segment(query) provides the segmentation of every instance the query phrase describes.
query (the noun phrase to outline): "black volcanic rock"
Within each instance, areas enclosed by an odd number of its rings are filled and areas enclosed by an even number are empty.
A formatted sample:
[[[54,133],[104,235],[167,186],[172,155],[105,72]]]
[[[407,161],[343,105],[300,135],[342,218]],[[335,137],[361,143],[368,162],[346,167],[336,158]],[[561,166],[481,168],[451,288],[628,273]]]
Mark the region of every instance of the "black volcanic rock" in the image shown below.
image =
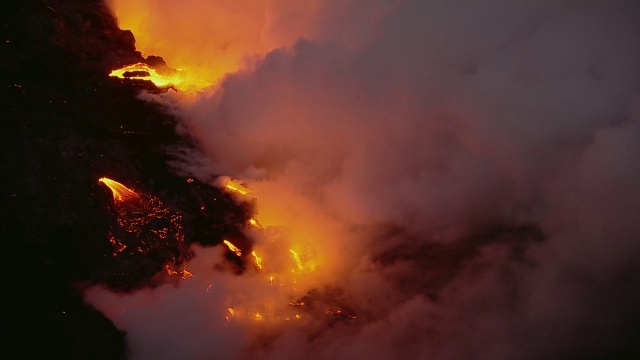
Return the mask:
[[[136,77],[146,77],[150,76],[150,73],[147,71],[128,71],[123,73],[123,77],[127,78]]]
[[[1,105],[1,161],[0,223],[2,227],[2,356],[17,353],[23,358],[118,359],[124,357],[124,336],[106,317],[83,304],[81,291],[73,284],[103,284],[121,292],[153,284],[153,277],[167,262],[180,263],[190,255],[172,241],[152,247],[149,252],[124,251],[113,256],[114,247],[109,240],[109,234],[123,234],[114,211],[112,193],[97,180],[107,176],[157,198],[174,214],[180,214],[185,247],[194,242],[210,245],[218,244],[224,236],[239,236],[251,209],[237,206],[228,194],[201,182],[176,175],[167,168],[167,146],[190,146],[189,140],[176,136],[174,118],[161,112],[158,106],[136,99],[139,90],[163,91],[146,81],[133,81],[107,77],[109,72],[124,65],[146,61],[160,67],[165,62],[158,57],[144,59],[135,49],[135,40],[131,32],[121,30],[103,2],[96,0],[23,1],[10,9],[2,22]],[[150,231],[167,225],[157,221],[149,225]]]

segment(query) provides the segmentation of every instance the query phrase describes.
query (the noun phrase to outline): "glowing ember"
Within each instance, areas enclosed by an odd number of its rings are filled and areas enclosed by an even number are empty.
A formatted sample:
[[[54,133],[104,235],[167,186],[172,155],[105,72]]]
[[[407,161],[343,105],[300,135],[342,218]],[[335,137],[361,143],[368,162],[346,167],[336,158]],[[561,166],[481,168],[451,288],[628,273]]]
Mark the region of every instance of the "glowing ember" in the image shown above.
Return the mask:
[[[255,317],[255,320],[263,320],[264,318],[265,317],[258,312],[257,311],[254,317]]]
[[[254,257],[255,263],[258,269],[261,270],[262,268],[262,259],[257,255],[255,251],[252,251],[252,256]]]
[[[273,49],[289,45],[299,38],[300,33],[287,31],[281,36],[274,36],[274,31],[270,30],[265,22],[272,15],[261,6],[262,2],[250,1],[220,1],[212,0],[196,2],[182,1],[178,2],[166,1],[143,1],[109,0],[108,4],[117,16],[121,29],[130,30],[135,34],[137,50],[141,51],[143,55],[161,55],[170,64],[188,69],[184,85],[199,88],[203,88],[219,81],[226,73],[235,72],[243,63],[247,56],[267,53]],[[204,84],[203,79],[210,82]]]
[[[241,250],[234,245],[230,242],[227,240],[225,240],[223,241],[226,246],[238,256],[240,257],[241,255]]]
[[[263,228],[263,227],[257,220],[252,218],[252,219],[249,220],[249,224],[258,229],[262,230]]]
[[[165,268],[168,274],[171,275],[177,275],[178,273],[177,271],[170,269],[169,265],[167,264],[166,266],[165,264]]]
[[[228,307],[227,310],[227,316],[226,314],[225,318],[228,323],[232,317],[233,317],[235,312],[233,307]]]
[[[126,245],[122,244],[122,242],[118,240],[116,240],[111,233],[109,236],[109,240],[111,244],[114,248],[114,252],[112,254],[113,258],[114,257],[119,253],[126,249],[127,247]]]
[[[182,274],[182,278],[185,279],[186,279],[193,276],[193,274],[189,271],[187,269],[183,269]]]
[[[180,84],[184,79],[179,70],[172,74],[161,74],[154,68],[144,63],[138,63],[126,66],[122,68],[112,71],[109,76],[126,79],[147,80],[153,82],[156,86],[161,87],[176,86]]]
[[[193,276],[193,274],[189,271],[186,268],[180,271],[172,270],[168,264],[166,266],[165,264],[165,269],[169,275],[177,275],[181,276],[182,279],[186,279]]]

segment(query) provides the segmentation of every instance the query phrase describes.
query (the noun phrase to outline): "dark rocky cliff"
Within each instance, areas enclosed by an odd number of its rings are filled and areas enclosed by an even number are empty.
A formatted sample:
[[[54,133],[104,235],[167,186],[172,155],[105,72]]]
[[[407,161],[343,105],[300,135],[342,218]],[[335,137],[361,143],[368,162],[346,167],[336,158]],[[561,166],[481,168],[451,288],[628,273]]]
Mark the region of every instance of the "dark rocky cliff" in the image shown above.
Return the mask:
[[[147,60],[136,50],[133,33],[118,28],[116,20],[101,1],[62,0],[56,1],[23,1],[5,9],[2,22],[1,107],[1,143],[2,147],[0,209],[2,256],[2,354],[5,359],[12,353],[22,354],[18,358],[119,359],[125,355],[124,336],[107,318],[83,303],[80,286],[99,283],[120,291],[153,285],[153,276],[168,263],[178,264],[190,255],[183,250],[191,243],[218,244],[224,236],[239,236],[240,228],[247,218],[249,209],[237,207],[227,194],[206,184],[174,174],[168,166],[167,146],[190,146],[189,141],[174,134],[175,120],[153,105],[135,98],[138,90],[161,91],[150,83],[109,78],[109,72],[124,65]],[[110,190],[97,182],[104,175],[155,197],[173,213],[181,215],[184,249],[176,245],[177,240],[161,242],[142,251],[134,251],[135,243],[149,234],[127,235],[118,224]],[[115,256],[109,235],[121,236],[130,246]]]

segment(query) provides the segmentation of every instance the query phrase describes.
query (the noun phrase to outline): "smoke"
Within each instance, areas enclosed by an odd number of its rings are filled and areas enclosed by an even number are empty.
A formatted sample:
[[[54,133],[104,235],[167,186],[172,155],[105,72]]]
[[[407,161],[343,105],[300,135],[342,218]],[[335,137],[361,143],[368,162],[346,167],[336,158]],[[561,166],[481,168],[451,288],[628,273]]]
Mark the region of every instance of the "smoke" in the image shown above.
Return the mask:
[[[227,73],[236,71],[259,56],[278,47],[291,45],[300,38],[330,38],[337,34],[344,34],[345,43],[351,46],[360,46],[363,40],[371,37],[372,24],[388,6],[378,6],[390,1],[378,0],[357,3],[339,1],[309,0],[302,3],[296,0],[237,0],[233,1],[215,0],[191,0],[178,2],[167,0],[143,0],[139,1],[105,0],[117,16],[121,28],[130,30],[136,35],[136,47],[144,56],[161,55],[172,67],[185,70],[182,74],[189,82],[215,84]],[[329,20],[334,26],[326,26]]]
[[[179,130],[200,141],[202,155],[181,157],[178,170],[207,179],[207,174],[239,178],[253,191],[263,231],[252,230],[256,250],[279,278],[275,288],[259,270],[233,276],[220,249],[194,249],[193,279],[123,296],[94,288],[86,298],[127,333],[132,359],[191,358],[445,359],[636,358],[638,353],[640,242],[640,95],[640,10],[634,1],[474,1],[323,1],[311,2],[265,1],[245,12],[222,6],[211,10],[183,5],[184,19],[221,19],[233,23],[236,15],[243,35],[262,41],[237,52],[254,60],[235,67],[214,87],[194,97],[169,92],[161,100],[183,121]],[[283,316],[295,316],[288,303],[305,297],[319,308],[337,307],[355,317],[322,316],[318,310],[301,310],[299,321],[249,321],[252,311],[269,312],[268,302]],[[158,6],[147,17],[167,39],[182,35],[161,19],[174,14]],[[288,249],[299,252],[305,270],[288,274],[296,265]],[[224,321],[229,305],[246,314]],[[179,50],[207,52],[214,35],[199,47]],[[246,28],[244,18],[253,16],[262,20]],[[210,59],[237,61],[218,53]],[[151,34],[134,32],[139,40]],[[177,50],[182,41],[171,42]]]

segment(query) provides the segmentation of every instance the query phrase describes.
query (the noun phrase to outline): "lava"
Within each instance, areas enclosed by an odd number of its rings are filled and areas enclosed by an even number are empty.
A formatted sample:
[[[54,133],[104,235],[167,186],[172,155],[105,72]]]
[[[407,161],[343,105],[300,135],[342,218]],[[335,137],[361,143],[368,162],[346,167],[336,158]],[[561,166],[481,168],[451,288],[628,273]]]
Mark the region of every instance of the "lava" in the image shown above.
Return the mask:
[[[262,268],[262,258],[261,258],[257,255],[255,251],[251,251],[253,252],[251,253],[254,258],[256,266],[260,271]]]
[[[172,73],[159,73],[155,68],[143,63],[135,63],[137,64],[128,65],[112,71],[109,76],[125,79],[145,80],[153,82],[156,86],[160,87],[179,86],[184,81],[184,77],[181,73],[181,70],[176,70]]]
[[[103,183],[109,187],[113,194],[114,200],[118,202],[130,201],[135,199],[139,199],[141,197],[137,193],[118,182],[105,177],[99,179],[99,183]]]
[[[293,256],[294,262],[295,260],[296,265],[299,270],[303,270],[304,268],[301,261],[299,256],[298,253],[291,249],[289,251]]]
[[[224,240],[223,243],[233,252],[239,257],[241,256],[241,250],[237,247],[227,240]]]
[[[169,275],[179,275],[182,279],[186,279],[193,276],[193,274],[185,268],[184,268],[181,270],[180,271],[172,270],[168,264],[166,266],[165,264],[165,269]]]
[[[225,185],[226,188],[231,191],[248,197],[251,191],[240,183],[238,180],[229,180]]]
[[[233,304],[245,310],[240,314],[256,314],[248,319],[272,322],[282,320],[301,320],[300,310],[323,317],[329,314],[331,318],[335,316],[335,311],[319,312],[306,307],[303,300],[312,289],[319,285],[318,280],[327,274],[323,271],[317,271],[320,264],[311,239],[315,239],[323,233],[313,233],[315,227],[309,228],[304,224],[297,225],[294,232],[290,232],[275,223],[271,217],[266,218],[269,225],[264,226],[258,218],[257,207],[255,217],[251,217],[247,222],[251,231],[246,234],[254,240],[258,249],[250,251],[255,268],[260,272],[267,271],[269,275],[256,277],[255,280],[262,279],[268,286],[273,287],[273,291],[265,292],[265,296],[248,301],[243,299]],[[249,189],[239,180],[234,180],[228,177],[222,177],[216,182],[219,186],[231,193],[240,195],[239,200],[258,204],[259,199],[253,196],[253,189]],[[242,251],[226,239],[223,243],[238,256],[242,256]],[[239,320],[247,317],[235,313]],[[264,264],[263,256],[271,260]]]
[[[263,7],[263,2],[249,1],[227,1],[221,0],[172,2],[168,1],[136,1],[112,0],[108,4],[117,16],[120,28],[133,31],[136,39],[136,47],[144,56],[153,55],[160,55],[172,66],[183,68],[184,81],[179,85],[179,89],[187,88],[198,91],[218,83],[225,75],[236,71],[246,63],[247,57],[267,53],[276,48],[292,44],[298,38],[297,34],[286,31],[283,35],[286,39],[277,39],[271,35],[266,23],[271,12]]]
[[[260,230],[262,230],[264,229],[262,225],[255,219],[254,220],[253,218],[249,220],[249,224],[256,228]]]

